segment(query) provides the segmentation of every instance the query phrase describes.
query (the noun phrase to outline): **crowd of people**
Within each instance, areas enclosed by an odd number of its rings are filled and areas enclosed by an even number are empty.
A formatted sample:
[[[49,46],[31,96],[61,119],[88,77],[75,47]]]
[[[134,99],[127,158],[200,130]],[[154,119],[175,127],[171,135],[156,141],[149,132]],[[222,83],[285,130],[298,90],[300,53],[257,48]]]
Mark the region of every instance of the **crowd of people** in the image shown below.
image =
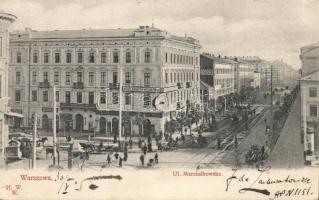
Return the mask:
[[[141,152],[139,158],[141,165],[141,166],[145,166],[149,167],[154,166],[154,165],[159,163],[159,156],[158,152],[154,152],[152,145],[152,139],[150,135],[146,140],[141,139],[143,138],[139,138],[138,143],[137,145]],[[123,152],[121,151],[109,152],[107,155],[107,166],[111,166],[112,162],[119,166],[117,167],[122,167],[124,162],[128,161],[129,153],[129,149],[133,149],[133,141],[131,137],[129,140],[124,142]],[[160,144],[158,138],[156,138],[156,142],[159,147]]]

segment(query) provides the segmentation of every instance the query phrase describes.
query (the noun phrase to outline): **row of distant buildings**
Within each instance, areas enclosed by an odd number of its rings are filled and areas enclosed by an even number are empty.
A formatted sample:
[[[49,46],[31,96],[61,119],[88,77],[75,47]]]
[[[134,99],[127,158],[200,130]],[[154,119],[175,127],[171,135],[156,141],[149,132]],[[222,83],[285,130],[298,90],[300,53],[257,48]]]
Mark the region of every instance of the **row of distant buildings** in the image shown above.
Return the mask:
[[[300,57],[302,64],[302,78],[300,79],[301,97],[301,137],[304,144],[304,150],[305,160],[307,164],[315,165],[319,165],[319,116],[318,112],[319,104],[319,94],[318,96],[319,88],[319,41],[318,43],[307,46],[301,48],[301,52]]]
[[[200,55],[201,83],[201,89],[204,102],[208,102],[210,100],[217,103],[217,105],[224,104],[228,96],[235,93],[241,93],[246,90],[253,89],[257,89],[264,92],[270,92],[271,82],[274,89],[275,88],[283,88],[297,85],[298,71],[282,61],[268,61],[261,59],[258,57],[230,57],[210,54],[208,53],[204,53]]]
[[[12,125],[16,127],[31,127],[30,119],[33,113],[37,114],[40,119],[39,124],[40,129],[51,131],[53,124],[53,101],[57,102],[57,130],[73,129],[80,132],[85,131],[94,131],[113,135],[119,133],[119,113],[122,109],[123,135],[146,135],[159,131],[164,131],[166,122],[175,118],[178,112],[185,109],[190,105],[198,105],[204,102],[204,98],[217,99],[250,88],[256,88],[268,90],[270,85],[270,66],[273,65],[273,80],[274,86],[285,86],[290,84],[286,72],[278,70],[282,66],[291,67],[281,61],[278,65],[260,59],[256,57],[230,57],[201,53],[201,45],[197,39],[190,37],[173,35],[152,26],[141,26],[135,29],[73,30],[38,31],[28,29],[10,33],[9,56],[5,58],[10,66],[8,70],[8,95],[10,99],[11,113],[21,114],[24,118],[16,118]]]

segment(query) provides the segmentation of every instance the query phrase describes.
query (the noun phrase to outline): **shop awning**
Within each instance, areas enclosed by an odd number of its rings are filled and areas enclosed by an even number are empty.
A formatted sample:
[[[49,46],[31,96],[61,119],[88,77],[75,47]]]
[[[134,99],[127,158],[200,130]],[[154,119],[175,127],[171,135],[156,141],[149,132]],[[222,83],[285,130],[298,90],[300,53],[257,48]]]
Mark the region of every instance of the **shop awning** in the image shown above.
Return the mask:
[[[4,114],[12,117],[14,117],[23,118],[24,116],[22,114],[14,112],[9,112]]]

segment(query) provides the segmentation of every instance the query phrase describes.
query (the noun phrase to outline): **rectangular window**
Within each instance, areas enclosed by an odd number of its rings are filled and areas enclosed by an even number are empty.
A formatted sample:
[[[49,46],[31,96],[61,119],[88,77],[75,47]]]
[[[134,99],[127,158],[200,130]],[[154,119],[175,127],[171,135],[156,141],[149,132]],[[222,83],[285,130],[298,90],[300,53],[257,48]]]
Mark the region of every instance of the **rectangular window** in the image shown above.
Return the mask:
[[[70,91],[66,91],[65,94],[65,103],[69,104],[71,101],[71,95]]]
[[[0,58],[2,55],[2,37],[0,37]]]
[[[59,91],[56,91],[55,98],[56,96],[56,102],[59,102]]]
[[[317,97],[317,88],[315,87],[310,87],[309,90],[309,97]]]
[[[168,60],[168,53],[165,53],[165,61],[167,64]]]
[[[118,104],[118,93],[117,92],[113,92],[112,95],[112,103],[114,104]]]
[[[125,93],[125,105],[131,105],[131,94],[129,93]]]
[[[126,52],[126,63],[131,63],[131,52]]]
[[[69,51],[67,54],[66,52],[66,63],[71,63],[72,61],[72,55]]]
[[[89,92],[89,104],[94,104],[94,92]]]
[[[168,84],[168,73],[166,71],[165,76],[165,83]]]
[[[16,60],[17,63],[21,63],[21,59],[22,61],[21,56],[21,52],[17,52],[17,53],[16,57],[17,55]]]
[[[318,116],[317,113],[317,105],[313,104],[315,105],[311,105],[309,106],[310,110],[310,117],[317,117]]]
[[[117,72],[113,72],[113,84],[114,86],[117,85],[118,79],[118,73]]]
[[[59,83],[59,72],[54,72],[54,83]]]
[[[20,102],[21,100],[21,91],[20,90],[16,90],[15,93],[15,100],[16,102]]]
[[[77,72],[77,82],[82,82],[83,78],[82,77],[82,72]]]
[[[95,63],[95,53],[91,52],[90,54],[89,52],[89,63]]]
[[[43,102],[48,102],[48,91],[43,91]]]
[[[38,72],[34,71],[32,73],[32,82],[34,85],[37,81],[37,73]]]
[[[55,63],[60,63],[60,53],[55,53]]]
[[[145,107],[149,107],[150,105],[150,94],[149,93],[145,93],[143,99],[143,106]]]
[[[150,81],[151,77],[150,79],[151,75],[150,73],[144,73],[144,86],[148,86],[146,87],[150,86]]]
[[[101,55],[101,63],[106,63],[106,52],[102,52]]]
[[[82,92],[77,92],[77,103],[82,103]]]
[[[48,82],[48,72],[43,72],[43,82]]]
[[[77,56],[78,54],[77,59],[78,63],[83,63],[83,53],[82,52],[78,52]]]
[[[43,58],[44,60],[43,59],[44,63],[49,63],[49,53],[47,52],[45,52],[43,56],[45,57]]]
[[[118,63],[119,61],[119,56],[118,52],[113,52],[113,63]]]
[[[151,59],[150,52],[146,51],[148,52],[145,52],[145,58],[144,59],[145,63],[150,63]]]
[[[89,72],[89,84],[92,85],[93,85],[95,81],[94,80],[94,72]]]
[[[16,82],[15,80],[16,84],[20,84],[21,80],[21,72],[16,72]]]
[[[130,84],[131,82],[131,73],[129,72],[125,72],[125,84]]]
[[[70,72],[66,72],[66,78],[65,76],[66,80],[65,80],[67,85],[69,85],[71,81],[70,78]]]
[[[38,63],[38,54],[39,53],[35,52],[33,54],[33,63]]]
[[[106,104],[106,92],[100,92],[100,103],[102,104]]]
[[[101,84],[105,84],[106,82],[106,72],[101,72]]]
[[[32,101],[35,102],[37,101],[37,92],[38,91],[34,90],[32,92]]]

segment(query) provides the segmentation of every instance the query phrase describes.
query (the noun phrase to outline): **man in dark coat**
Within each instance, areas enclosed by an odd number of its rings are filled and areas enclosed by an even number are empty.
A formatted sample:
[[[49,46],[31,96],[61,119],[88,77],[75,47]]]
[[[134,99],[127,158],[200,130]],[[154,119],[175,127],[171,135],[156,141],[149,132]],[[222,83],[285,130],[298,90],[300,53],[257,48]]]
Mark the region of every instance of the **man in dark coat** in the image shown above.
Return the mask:
[[[158,154],[156,153],[154,157],[155,163],[158,164]]]
[[[110,165],[111,161],[111,158],[110,153],[108,153],[107,158],[108,165]]]
[[[144,158],[145,160],[144,154],[141,154],[140,159],[142,166],[144,166]]]

